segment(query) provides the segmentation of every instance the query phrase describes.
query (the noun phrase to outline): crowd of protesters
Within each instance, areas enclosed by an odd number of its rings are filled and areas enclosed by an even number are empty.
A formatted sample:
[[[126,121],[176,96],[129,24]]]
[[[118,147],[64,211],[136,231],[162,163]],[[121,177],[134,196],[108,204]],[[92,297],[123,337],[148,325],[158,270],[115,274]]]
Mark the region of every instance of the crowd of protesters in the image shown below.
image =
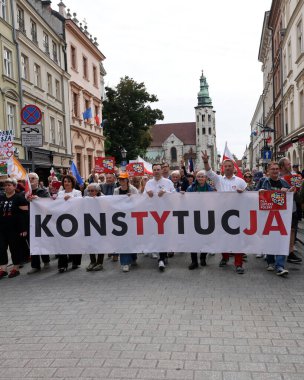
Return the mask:
[[[63,199],[67,201],[74,197],[92,197],[122,195],[132,196],[145,193],[149,197],[161,197],[168,193],[176,192],[185,193],[199,192],[203,197],[205,192],[215,191],[220,192],[234,191],[240,193],[247,191],[276,190],[294,193],[289,255],[256,255],[257,258],[265,256],[267,270],[276,272],[278,276],[285,276],[289,273],[286,267],[286,262],[294,264],[301,264],[302,260],[295,252],[295,245],[298,223],[302,216],[302,205],[304,201],[304,192],[303,177],[297,164],[292,167],[288,157],[269,164],[265,173],[245,171],[242,178],[236,176],[234,162],[230,160],[225,160],[222,165],[222,173],[214,172],[209,164],[207,153],[202,151],[204,168],[195,172],[188,173],[182,161],[180,169],[171,171],[168,163],[156,164],[152,166],[153,175],[145,175],[141,177],[129,177],[128,173],[123,171],[116,174],[98,174],[92,171],[84,186],[79,186],[72,174],[63,174],[60,182],[54,174],[48,178],[48,187],[44,186],[36,173],[29,173],[29,178],[32,190],[31,195],[25,194],[24,181],[17,181],[12,178],[6,178],[0,181],[0,279],[6,277],[13,278],[20,274],[20,266],[29,260],[32,268],[26,273],[34,274],[42,270],[50,267],[50,257],[46,255],[30,257],[29,224],[29,210],[32,202],[39,198]],[[72,255],[58,255],[58,272],[62,273],[67,271],[70,262],[71,269],[75,270],[81,266],[82,254]],[[107,255],[114,262],[120,261],[122,272],[128,272],[132,266],[137,265],[137,254],[126,252],[120,255],[114,254]],[[223,253],[219,266],[226,267],[231,256],[233,256],[236,273],[244,274],[243,264],[247,257],[241,251],[233,254]],[[89,272],[103,270],[104,254],[90,254],[90,264],[85,268]],[[202,267],[207,266],[207,255],[212,252],[201,252],[198,262],[198,252],[191,252],[191,262],[188,269],[193,270],[199,267],[199,262]],[[158,267],[160,271],[164,271],[170,257],[175,255],[171,252],[155,252],[150,255],[158,260]],[[8,248],[11,254],[12,268],[8,273]]]

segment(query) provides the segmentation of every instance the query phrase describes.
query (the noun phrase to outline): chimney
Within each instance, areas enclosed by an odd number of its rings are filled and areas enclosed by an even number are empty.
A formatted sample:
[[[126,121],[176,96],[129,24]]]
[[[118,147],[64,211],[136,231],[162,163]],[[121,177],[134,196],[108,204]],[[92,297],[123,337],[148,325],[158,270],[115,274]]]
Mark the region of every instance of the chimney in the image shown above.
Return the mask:
[[[59,4],[58,3],[59,10],[59,14],[63,16],[64,17],[66,17],[66,13],[65,9],[66,7],[65,5],[61,0]]]
[[[41,0],[42,6],[43,8],[48,10],[51,11],[51,5],[52,1],[50,0]]]

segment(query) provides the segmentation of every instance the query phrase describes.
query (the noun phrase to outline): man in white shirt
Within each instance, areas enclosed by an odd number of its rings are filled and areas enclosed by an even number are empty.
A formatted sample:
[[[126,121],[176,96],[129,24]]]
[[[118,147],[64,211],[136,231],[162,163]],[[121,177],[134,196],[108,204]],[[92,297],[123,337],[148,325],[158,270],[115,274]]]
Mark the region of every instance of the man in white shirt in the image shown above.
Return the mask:
[[[152,168],[153,174],[153,179],[151,179],[146,183],[144,192],[150,197],[156,196],[161,197],[166,193],[171,193],[175,191],[174,186],[171,180],[162,177],[162,168],[160,164],[153,164]],[[159,252],[159,260],[158,262],[160,271],[164,271],[165,267],[165,263],[167,256],[167,252]]]
[[[241,178],[234,176],[234,164],[232,160],[227,160],[223,161],[224,176],[216,174],[211,168],[208,161],[208,156],[206,151],[202,153],[202,157],[204,164],[204,169],[205,167],[207,177],[211,179],[213,182],[217,191],[220,192],[235,191],[241,193],[245,190],[247,185],[245,181]],[[239,274],[243,274],[244,270],[242,266],[243,262],[243,254],[239,253],[235,253],[234,256],[236,271]],[[224,268],[229,260],[229,253],[222,253],[222,259],[219,266]]]

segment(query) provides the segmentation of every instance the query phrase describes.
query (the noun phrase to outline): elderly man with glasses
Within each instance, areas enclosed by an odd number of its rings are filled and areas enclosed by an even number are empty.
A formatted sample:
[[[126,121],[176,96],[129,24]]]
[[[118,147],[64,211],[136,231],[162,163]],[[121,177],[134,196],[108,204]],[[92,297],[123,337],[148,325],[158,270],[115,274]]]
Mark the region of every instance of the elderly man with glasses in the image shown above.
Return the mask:
[[[30,202],[35,199],[42,198],[49,198],[50,196],[46,188],[43,188],[39,187],[39,177],[37,173],[32,172],[28,175],[30,182],[32,190],[32,194],[26,198]],[[30,275],[34,274],[41,271],[41,259],[44,264],[44,269],[48,269],[50,265],[50,256],[48,255],[42,255],[40,261],[40,256],[38,255],[35,255],[31,256],[31,270],[30,270],[26,273]],[[28,236],[29,238],[29,233]]]

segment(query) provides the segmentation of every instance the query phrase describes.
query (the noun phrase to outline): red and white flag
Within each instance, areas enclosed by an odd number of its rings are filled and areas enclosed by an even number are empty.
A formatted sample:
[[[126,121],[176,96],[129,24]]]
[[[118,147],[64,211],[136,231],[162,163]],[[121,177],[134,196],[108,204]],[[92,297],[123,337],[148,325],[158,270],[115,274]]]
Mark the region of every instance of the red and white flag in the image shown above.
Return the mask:
[[[50,171],[50,175],[53,177],[55,177],[55,172],[53,166]]]
[[[26,174],[25,179],[25,196],[26,198],[32,195],[32,190],[30,180],[28,174]]]
[[[232,161],[234,165],[235,171],[236,176],[243,178],[243,174],[241,170],[235,161],[233,157],[233,156],[228,148],[227,143],[228,142],[226,142],[224,151],[223,156],[222,164],[225,160],[229,160],[228,159]],[[222,169],[223,171],[223,168]]]

